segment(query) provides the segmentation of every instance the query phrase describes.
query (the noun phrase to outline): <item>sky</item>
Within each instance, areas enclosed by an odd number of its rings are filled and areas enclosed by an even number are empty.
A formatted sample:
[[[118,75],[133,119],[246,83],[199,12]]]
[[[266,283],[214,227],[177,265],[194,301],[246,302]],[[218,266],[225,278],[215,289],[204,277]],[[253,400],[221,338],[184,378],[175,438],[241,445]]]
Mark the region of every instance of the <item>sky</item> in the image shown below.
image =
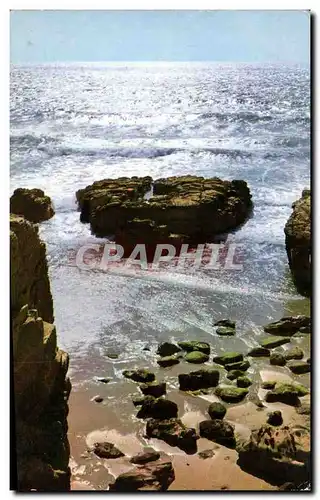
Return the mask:
[[[12,63],[33,63],[83,61],[216,61],[249,62],[282,62],[309,63],[309,40],[310,20],[309,13],[304,11],[178,11],[78,11],[12,10],[10,17],[10,54]]]

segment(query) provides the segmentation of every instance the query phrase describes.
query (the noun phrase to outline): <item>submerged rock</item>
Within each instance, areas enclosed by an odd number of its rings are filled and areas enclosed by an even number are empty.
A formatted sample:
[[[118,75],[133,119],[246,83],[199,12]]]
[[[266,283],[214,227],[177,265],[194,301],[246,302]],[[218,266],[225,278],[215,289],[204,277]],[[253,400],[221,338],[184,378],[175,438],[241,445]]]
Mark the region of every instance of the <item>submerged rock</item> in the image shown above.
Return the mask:
[[[213,420],[207,420],[200,422],[199,426],[200,436],[213,441],[217,443],[230,448],[234,448],[236,444],[234,433],[234,427],[226,421],[219,419]]]
[[[309,297],[311,293],[311,241],[311,194],[309,190],[304,190],[301,198],[292,205],[293,211],[286,224],[284,229],[285,235],[285,242],[289,265],[293,276],[294,281],[299,292]]]
[[[169,400],[161,398],[159,399],[147,400],[142,403],[141,408],[137,414],[137,418],[143,418],[141,419],[152,418],[162,420],[173,418],[176,418],[178,414],[178,408],[177,404]]]
[[[234,370],[238,370],[242,372],[245,372],[250,366],[250,362],[247,360],[243,360],[245,361],[241,361],[224,365],[225,369],[228,371]]]
[[[221,403],[217,402],[212,402],[214,403],[211,403],[208,409],[208,413],[211,419],[223,419],[227,411],[226,407]]]
[[[303,386],[299,384],[283,383],[277,383],[274,389],[267,393],[265,399],[268,402],[281,402],[289,405],[296,406],[300,404],[299,398],[308,394],[308,390]]]
[[[270,336],[272,337],[268,337],[261,340],[260,345],[265,348],[270,349],[281,346],[282,345],[290,342],[291,341],[290,337],[284,337]]]
[[[223,355],[219,356],[215,356],[212,361],[218,364],[225,365],[229,364],[243,361],[243,354],[242,354],[238,352],[228,352]]]
[[[288,364],[288,368],[295,374],[301,374],[308,373],[311,371],[311,367],[309,363],[301,361],[290,361]]]
[[[224,319],[217,321],[213,326],[223,327],[227,327],[233,329],[235,329],[236,325],[235,321],[228,319]]]
[[[114,444],[107,442],[103,442],[101,443],[95,443],[93,447],[93,451],[95,454],[101,458],[113,459],[118,458],[124,456],[124,452],[123,454]]]
[[[217,386],[219,382],[219,377],[220,375],[218,370],[210,369],[202,369],[197,371],[191,372],[187,374],[178,374],[179,385],[179,389],[183,391],[194,391],[199,389],[203,389]]]
[[[215,390],[215,394],[219,397],[224,401],[228,403],[236,403],[242,401],[248,393],[248,391],[246,388],[242,388],[230,386],[227,386],[223,387],[219,387]]]
[[[269,357],[270,355],[270,350],[264,347],[255,347],[248,352],[248,356],[255,357]]]
[[[155,374],[145,369],[138,369],[136,370],[127,370],[123,371],[123,376],[137,382],[153,382],[155,379]]]
[[[154,381],[149,383],[141,385],[139,387],[143,394],[147,396],[153,396],[157,398],[165,394],[166,392],[166,383],[164,382],[158,382]]]
[[[132,403],[133,401],[134,406],[141,406],[145,403],[150,401],[154,401],[157,399],[153,396],[147,395],[149,396],[145,396],[133,398]]]
[[[238,378],[239,377],[244,376],[245,372],[241,370],[237,369],[233,369],[229,371],[226,377],[230,380],[234,380]]]
[[[162,367],[168,367],[172,366],[176,364],[179,364],[179,359],[174,355],[170,355],[172,356],[165,356],[157,360],[157,364]]]
[[[309,462],[310,458],[310,451],[301,449],[296,441],[295,436],[289,427],[274,428],[265,424],[259,429],[252,431],[249,439],[243,442],[239,442],[237,449],[239,457],[238,464],[242,469],[252,474],[264,479],[272,484],[282,484],[286,481],[293,481],[296,485],[310,478]]]
[[[270,364],[272,365],[281,366],[285,366],[286,364],[286,360],[284,356],[280,353],[271,353],[270,358]]]
[[[171,462],[161,461],[163,462],[150,463],[138,468],[134,468],[129,471],[119,475],[116,479],[114,483],[109,485],[109,491],[132,492],[141,490],[166,491],[175,478],[174,470]]]
[[[163,440],[171,446],[177,446],[188,454],[194,454],[197,450],[197,441],[199,438],[194,428],[188,428],[182,423],[180,419],[174,418],[163,420],[150,419],[147,421],[146,432],[147,437],[154,437]]]
[[[129,462],[140,465],[150,462],[158,460],[160,457],[160,453],[152,449],[149,449],[134,456],[133,455]]]
[[[172,343],[168,342],[164,342],[159,345],[157,350],[157,354],[163,357],[168,357],[173,355],[179,352],[181,352],[181,349],[176,345]]]
[[[53,217],[55,212],[54,211],[51,200],[41,189],[33,189],[17,188],[14,192],[10,199],[10,212],[13,214],[19,215],[24,217],[31,222],[38,223],[49,219]]]
[[[233,328],[228,327],[224,326],[221,326],[217,328],[216,333],[221,336],[234,336],[236,333],[235,329]]]
[[[189,352],[196,352],[198,351],[204,353],[208,355],[210,354],[210,346],[209,344],[205,342],[191,341],[181,341],[183,342],[178,342],[179,347],[183,350]]]
[[[292,316],[284,317],[278,321],[270,323],[264,326],[264,331],[268,333],[278,335],[278,336],[283,335],[288,336],[292,335],[302,328],[306,327],[310,327],[310,317],[303,315],[296,316]]]
[[[188,352],[185,356],[185,360],[190,363],[199,364],[206,362],[209,360],[209,355],[199,351],[191,351],[193,352]]]

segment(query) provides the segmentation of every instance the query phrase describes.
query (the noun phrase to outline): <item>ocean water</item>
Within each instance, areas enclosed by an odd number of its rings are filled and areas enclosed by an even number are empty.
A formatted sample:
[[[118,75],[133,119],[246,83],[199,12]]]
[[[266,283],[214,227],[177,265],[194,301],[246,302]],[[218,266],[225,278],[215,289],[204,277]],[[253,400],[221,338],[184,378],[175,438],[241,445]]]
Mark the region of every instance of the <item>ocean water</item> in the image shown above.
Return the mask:
[[[284,226],[291,212],[292,203],[310,183],[310,76],[308,67],[296,66],[240,64],[185,64],[170,63],[156,64],[94,64],[11,66],[11,191],[18,187],[41,188],[53,199],[56,216],[40,226],[41,237],[46,241],[59,343],[71,356],[71,377],[75,388],[90,384],[95,375],[111,376],[121,382],[120,371],[130,366],[155,365],[154,351],[158,342],[170,339],[201,339],[211,343],[215,352],[253,347],[262,334],[262,325],[287,313],[308,311],[309,303],[295,292],[288,268],[284,242]],[[180,271],[169,269],[156,273],[134,272],[130,275],[81,270],[69,263],[69,252],[94,239],[88,225],[80,222],[75,200],[75,192],[96,180],[121,176],[150,175],[154,178],[190,174],[227,179],[244,179],[250,187],[254,204],[253,216],[236,232],[230,236],[230,241],[241,244],[243,249],[243,269],[214,271],[189,269]],[[237,320],[237,337],[221,339],[215,335],[213,323],[224,316]],[[112,360],[106,355],[111,352],[119,353],[119,359]],[[152,351],[142,350],[147,344]]]

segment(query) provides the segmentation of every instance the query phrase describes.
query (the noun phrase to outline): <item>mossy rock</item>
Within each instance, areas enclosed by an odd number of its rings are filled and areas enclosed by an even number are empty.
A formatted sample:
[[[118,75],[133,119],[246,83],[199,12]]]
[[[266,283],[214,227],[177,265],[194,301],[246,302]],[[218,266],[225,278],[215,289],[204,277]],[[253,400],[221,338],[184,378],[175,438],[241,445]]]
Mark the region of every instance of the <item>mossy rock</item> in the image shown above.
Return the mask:
[[[221,336],[233,336],[237,333],[236,332],[234,328],[224,327],[226,326],[221,326],[217,328],[216,333]]]
[[[183,391],[195,391],[212,387],[216,387],[219,382],[219,378],[220,374],[218,370],[212,369],[202,369],[197,371],[191,372],[187,374],[178,374],[179,385],[179,389]]]
[[[223,355],[219,356],[215,356],[213,359],[214,362],[221,365],[225,365],[238,362],[243,361],[243,354],[238,352],[228,352]]]
[[[311,367],[309,363],[302,361],[290,361],[292,362],[288,363],[288,368],[295,374],[303,374],[308,373],[311,371]]]
[[[134,406],[141,406],[146,403],[151,401],[155,401],[157,399],[153,396],[147,395],[149,396],[144,396],[133,398],[132,403],[133,401]]]
[[[172,356],[166,356],[161,358],[157,360],[157,363],[162,367],[169,367],[174,365],[179,364],[179,359],[174,355],[170,355]]]
[[[248,360],[244,360],[244,361],[233,363],[232,363],[225,365],[225,369],[228,371],[235,370],[239,370],[243,372],[244,372],[250,367],[250,363]]]
[[[185,360],[190,363],[199,364],[206,362],[209,360],[209,355],[199,351],[191,351],[193,352],[188,352],[185,356]]]
[[[138,369],[136,370],[127,370],[123,371],[123,376],[137,382],[142,382],[146,383],[147,382],[151,382],[155,380],[155,374],[145,369]]]
[[[277,383],[274,389],[270,391],[266,394],[265,400],[268,402],[281,402],[289,405],[296,406],[300,403],[298,398],[304,396],[308,394],[308,390],[303,386],[299,384],[283,383]]]
[[[228,403],[236,403],[242,401],[248,393],[248,390],[245,388],[226,386],[227,387],[219,387],[215,390],[215,394],[224,401]]]
[[[276,381],[264,381],[266,382],[262,382],[261,387],[261,388],[266,390],[270,390],[274,389],[276,385]]]
[[[303,359],[304,355],[304,353],[302,349],[300,347],[296,346],[291,349],[287,351],[284,355],[284,356],[287,361],[292,360],[299,360]]]
[[[227,379],[232,380],[234,380],[241,376],[244,376],[245,372],[240,370],[230,370],[227,375]]]
[[[270,363],[271,365],[280,366],[285,366],[286,364],[286,360],[284,356],[280,353],[271,353],[270,358]]]
[[[172,418],[176,418],[178,414],[178,408],[177,404],[169,400],[162,398],[150,400],[144,402],[141,407],[137,415],[137,418],[145,419],[149,418],[153,418],[163,420]]]
[[[205,342],[191,341],[181,341],[183,342],[178,342],[178,346],[183,350],[189,352],[195,351],[199,351],[209,355],[210,353],[210,346],[209,344]]]
[[[248,356],[255,357],[269,357],[270,355],[270,350],[264,347],[255,347],[248,352]]]
[[[158,398],[160,397],[166,393],[166,383],[164,382],[160,382],[154,381],[149,383],[140,385],[139,387],[142,393],[147,396],[155,396],[153,397]]]
[[[262,339],[260,343],[261,347],[266,347],[264,348],[270,349],[281,346],[282,345],[290,342],[291,341],[290,337],[271,336],[263,339]]]
[[[204,438],[208,439],[222,445],[231,448],[235,448],[236,442],[234,434],[234,427],[229,423],[220,419],[216,419],[214,420],[207,420],[200,422],[199,427],[200,436]]]
[[[226,407],[221,403],[217,402],[212,402],[214,403],[211,403],[208,409],[208,415],[209,413],[211,419],[223,419],[227,411]]]
[[[173,355],[179,352],[181,352],[181,349],[176,345],[172,343],[168,342],[163,342],[165,343],[161,343],[158,347],[157,354],[163,357],[168,357]]]
[[[240,388],[246,388],[252,385],[252,380],[245,376],[241,376],[237,378],[237,386]]]
[[[236,325],[236,322],[232,320],[228,319],[224,319],[217,321],[213,326],[221,327],[225,327],[233,329],[235,329]]]

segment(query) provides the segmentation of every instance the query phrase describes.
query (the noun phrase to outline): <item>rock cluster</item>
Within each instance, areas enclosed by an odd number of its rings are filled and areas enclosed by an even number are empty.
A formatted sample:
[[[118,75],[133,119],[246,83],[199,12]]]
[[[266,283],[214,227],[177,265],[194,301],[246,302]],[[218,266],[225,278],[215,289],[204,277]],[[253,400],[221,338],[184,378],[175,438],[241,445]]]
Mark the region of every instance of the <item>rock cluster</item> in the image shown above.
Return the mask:
[[[51,200],[41,189],[35,189],[17,188],[14,192],[10,199],[10,212],[13,214],[19,215],[34,223],[38,223],[49,219],[54,216],[54,211]]]
[[[222,234],[234,229],[244,222],[249,215],[252,207],[251,196],[247,183],[241,180],[225,181],[218,178],[207,179],[190,175],[154,180],[150,177],[139,177],[112,179],[104,179],[76,192],[76,196],[81,213],[80,218],[82,222],[89,222],[93,233],[98,236],[103,237],[112,235],[117,243],[121,244],[125,247],[139,243],[153,244],[162,243],[171,243],[176,244],[184,242],[192,244],[205,243],[212,240],[212,236]],[[152,189],[153,191],[149,198],[145,195]]]
[[[292,205],[293,211],[285,226],[285,240],[288,259],[290,268],[297,288],[299,292],[310,297],[311,291],[311,204],[311,191],[306,189],[302,193],[302,197]]]
[[[37,227],[23,218],[12,215],[10,219],[11,265],[11,336],[13,360],[13,376],[15,423],[15,447],[17,463],[17,491],[61,491],[70,489],[69,450],[67,435],[67,421],[68,407],[67,402],[71,388],[70,380],[66,376],[69,362],[68,355],[57,347],[56,329],[53,323],[53,307],[47,271],[46,252],[44,243],[39,239]]]

